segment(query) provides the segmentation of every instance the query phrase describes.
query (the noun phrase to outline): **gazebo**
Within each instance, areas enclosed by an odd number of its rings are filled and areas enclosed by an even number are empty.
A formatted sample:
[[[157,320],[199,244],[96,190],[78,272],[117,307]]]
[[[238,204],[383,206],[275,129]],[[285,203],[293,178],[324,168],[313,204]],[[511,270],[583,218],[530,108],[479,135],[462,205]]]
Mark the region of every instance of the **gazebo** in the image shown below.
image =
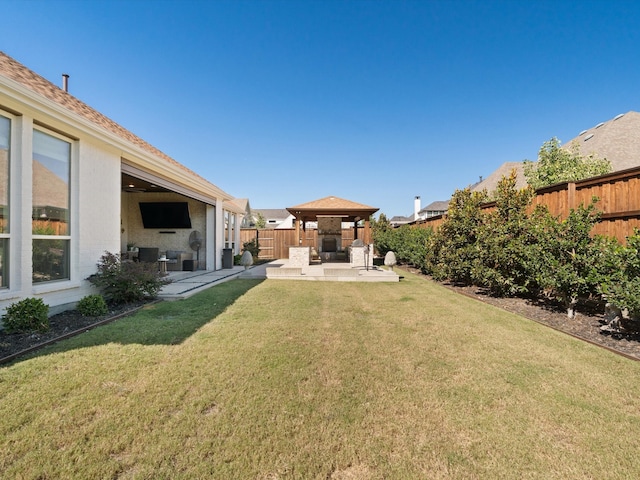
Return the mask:
[[[292,207],[286,209],[294,218],[297,242],[299,247],[313,247],[313,245],[307,245],[306,235],[301,235],[301,230],[306,230],[306,222],[317,222],[318,242],[317,248],[319,252],[331,253],[340,250],[342,234],[342,222],[353,222],[354,234],[354,239],[358,239],[358,222],[364,221],[364,233],[363,244],[367,245],[371,243],[370,217],[380,209],[333,196],[329,196]]]

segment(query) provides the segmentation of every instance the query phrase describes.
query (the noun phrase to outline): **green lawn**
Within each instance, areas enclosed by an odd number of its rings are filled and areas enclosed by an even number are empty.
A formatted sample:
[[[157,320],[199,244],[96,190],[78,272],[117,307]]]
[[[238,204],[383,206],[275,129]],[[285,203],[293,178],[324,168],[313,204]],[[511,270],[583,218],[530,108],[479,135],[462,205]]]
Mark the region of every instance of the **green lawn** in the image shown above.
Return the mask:
[[[401,283],[352,283],[233,280],[184,301],[159,303],[129,317],[86,333],[0,369],[0,477],[44,479],[181,479],[338,479],[475,478],[608,479],[640,477],[640,364],[485,304],[458,295],[409,273]]]

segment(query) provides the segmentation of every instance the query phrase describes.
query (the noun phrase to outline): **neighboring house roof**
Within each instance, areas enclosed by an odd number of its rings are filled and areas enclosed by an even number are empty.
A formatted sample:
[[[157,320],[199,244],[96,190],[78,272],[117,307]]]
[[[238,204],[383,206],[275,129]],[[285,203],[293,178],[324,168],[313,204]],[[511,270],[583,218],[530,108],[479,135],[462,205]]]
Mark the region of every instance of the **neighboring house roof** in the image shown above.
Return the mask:
[[[285,209],[253,209],[252,212],[254,222],[258,221],[257,220],[258,214],[261,214],[265,221],[265,228],[275,228],[287,220],[292,215]]]
[[[610,161],[613,171],[618,171],[640,166],[640,113],[633,111],[629,111],[581,132],[578,136],[563,145],[564,148],[570,148],[573,143],[579,145],[581,155],[586,156],[593,154],[600,158],[605,158]]]
[[[448,208],[450,201],[451,200],[446,200],[448,201],[435,201],[428,205],[422,209],[421,209],[419,213],[421,214],[432,211],[446,211]]]
[[[250,199],[244,198],[235,198],[228,203],[230,203],[234,205],[243,211],[247,212],[250,211],[249,200]]]
[[[508,177],[515,168],[516,172],[516,188],[519,189],[525,188],[528,184],[524,175],[524,166],[523,162],[506,162],[499,167],[499,168],[486,178],[470,187],[470,190],[474,192],[480,192],[486,189],[488,193],[496,190],[498,184],[503,177]]]
[[[232,200],[224,202],[224,209],[243,215],[242,223],[245,224],[249,220],[248,218],[251,213],[251,208],[249,204],[249,200],[245,198],[241,199],[235,198]]]
[[[410,223],[414,221],[414,215],[412,215],[408,217],[406,216],[393,216],[389,221],[390,225],[397,226]]]
[[[36,73],[29,69],[0,50],[0,75],[16,83],[30,91],[53,102],[60,107],[81,117],[95,126],[112,134],[125,141],[138,147],[162,162],[175,168],[192,179],[197,179],[208,191],[213,192],[224,201],[231,200],[232,196],[223,191],[218,187],[162,152],[115,122]]]
[[[574,144],[578,145],[580,154],[584,156],[592,155],[609,160],[613,171],[619,171],[640,166],[640,113],[633,111],[629,111],[581,132],[578,136],[563,144],[563,148],[571,149]],[[516,169],[517,175],[516,188],[524,188],[527,184],[524,174],[524,167],[522,162],[507,162],[502,165],[487,178],[470,187],[472,191],[481,191],[485,189],[489,192],[494,191],[501,178],[510,174],[512,169]]]
[[[253,209],[252,211],[255,217],[259,213],[266,219],[264,220],[271,219],[279,219],[283,220],[289,217],[290,213],[285,209]]]

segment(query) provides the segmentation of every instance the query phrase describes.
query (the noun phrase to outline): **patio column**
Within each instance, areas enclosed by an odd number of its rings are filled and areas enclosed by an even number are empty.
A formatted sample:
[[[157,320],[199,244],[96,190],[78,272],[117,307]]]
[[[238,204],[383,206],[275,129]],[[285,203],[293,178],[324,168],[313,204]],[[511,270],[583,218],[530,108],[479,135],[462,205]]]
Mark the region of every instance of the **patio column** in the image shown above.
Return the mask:
[[[223,204],[222,199],[217,199],[215,210],[215,243],[214,260],[215,270],[218,270],[222,268],[222,259],[225,237],[225,226]]]
[[[295,224],[296,240],[297,245],[294,246],[299,246],[301,245],[300,228],[300,222],[297,216],[294,220]]]
[[[205,270],[215,270],[217,266],[217,246],[220,245],[220,241],[217,235],[217,230],[216,226],[218,222],[217,214],[218,208],[215,206],[206,204],[206,214],[205,226],[205,247],[204,249],[206,257]],[[200,261],[202,261],[202,248],[201,250]],[[196,257],[194,254],[194,260]]]
[[[371,242],[370,222],[369,218],[365,219],[364,232],[364,243],[366,244],[370,244]]]
[[[303,218],[301,221],[302,227],[302,239],[301,246],[308,246],[307,236],[306,229],[306,223]]]
[[[240,227],[241,218],[238,214],[234,214],[234,239],[235,249],[234,254],[240,254],[242,246],[240,242],[241,242]]]

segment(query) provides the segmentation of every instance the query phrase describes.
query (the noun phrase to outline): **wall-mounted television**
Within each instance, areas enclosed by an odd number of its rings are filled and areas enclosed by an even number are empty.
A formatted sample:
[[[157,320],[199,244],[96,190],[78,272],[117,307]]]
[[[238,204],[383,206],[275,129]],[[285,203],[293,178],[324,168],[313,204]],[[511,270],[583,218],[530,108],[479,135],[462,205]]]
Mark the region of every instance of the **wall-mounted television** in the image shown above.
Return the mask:
[[[155,229],[162,229],[166,228],[177,229],[191,229],[191,221],[187,202],[139,202],[140,211],[144,228]]]

